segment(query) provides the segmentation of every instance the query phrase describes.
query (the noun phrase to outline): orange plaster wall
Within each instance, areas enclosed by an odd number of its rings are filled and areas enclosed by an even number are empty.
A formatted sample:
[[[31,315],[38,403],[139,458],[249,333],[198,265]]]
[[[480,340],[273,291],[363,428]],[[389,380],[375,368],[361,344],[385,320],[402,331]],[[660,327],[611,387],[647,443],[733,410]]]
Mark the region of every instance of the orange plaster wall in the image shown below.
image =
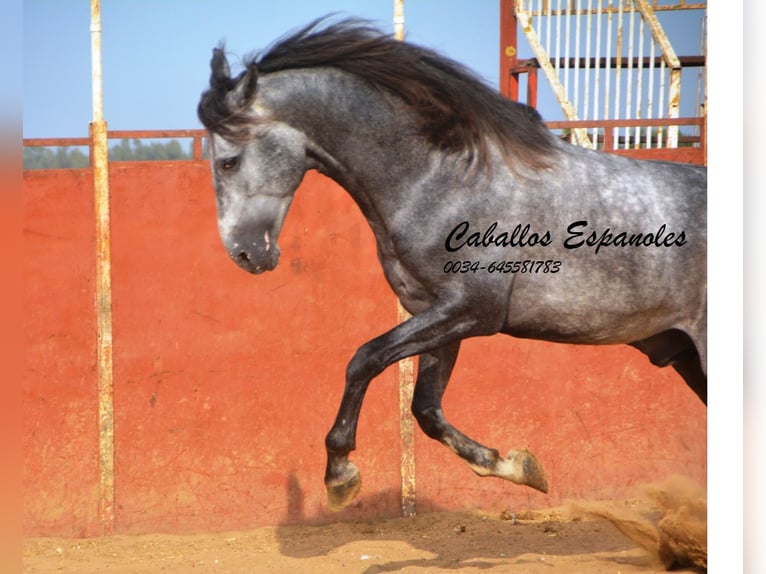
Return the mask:
[[[340,515],[329,515],[324,504],[324,442],[341,397],[346,363],[360,344],[396,325],[396,301],[383,278],[370,229],[354,204],[333,182],[311,172],[299,189],[280,238],[281,265],[272,273],[252,277],[229,261],[218,238],[208,164],[200,162],[111,164],[115,443],[115,531],[121,533],[210,531],[357,517],[396,516],[399,511],[400,470],[397,370],[392,367],[371,384],[362,413],[354,459],[363,474],[361,501]],[[444,447],[415,432],[418,510],[477,508],[486,510],[557,505],[572,497],[605,498],[627,495],[635,486],[681,472],[704,484],[706,469],[706,411],[673,371],[657,369],[633,349],[566,346],[498,337],[465,341],[445,401],[445,414],[465,433],[500,450],[528,446],[544,462],[551,488],[548,496],[495,479],[480,479]],[[98,533],[98,432],[95,357],[93,201],[90,171],[25,172],[25,339],[28,349],[24,396],[24,532],[30,535],[86,536]]]
[[[98,446],[95,312],[94,308],[95,280],[92,177],[89,172],[73,170],[25,174],[24,185],[23,261],[25,372],[23,385],[24,529],[29,532],[73,536],[91,535],[97,533],[98,503]]]

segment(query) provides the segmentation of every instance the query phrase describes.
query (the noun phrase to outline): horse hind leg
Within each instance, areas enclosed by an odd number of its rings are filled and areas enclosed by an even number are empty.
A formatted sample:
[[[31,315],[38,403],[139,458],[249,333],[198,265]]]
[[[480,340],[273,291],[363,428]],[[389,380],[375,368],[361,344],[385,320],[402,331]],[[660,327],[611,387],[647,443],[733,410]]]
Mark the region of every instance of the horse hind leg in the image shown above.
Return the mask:
[[[441,406],[441,401],[458,354],[460,342],[458,341],[433,351],[419,354],[418,375],[414,391],[412,411],[421,428],[427,436],[439,441],[464,460],[475,473],[481,476],[493,476],[506,479],[517,484],[526,485],[546,493],[548,488],[543,467],[534,455],[525,449],[510,451],[505,457],[501,457],[497,450],[488,448],[468,437],[456,429],[445,419]]]
[[[661,368],[671,364],[704,404],[707,404],[707,377],[701,356],[705,352],[705,348],[700,348],[687,333],[676,329],[671,329],[643,340],[631,343],[631,345],[647,355],[651,363]]]

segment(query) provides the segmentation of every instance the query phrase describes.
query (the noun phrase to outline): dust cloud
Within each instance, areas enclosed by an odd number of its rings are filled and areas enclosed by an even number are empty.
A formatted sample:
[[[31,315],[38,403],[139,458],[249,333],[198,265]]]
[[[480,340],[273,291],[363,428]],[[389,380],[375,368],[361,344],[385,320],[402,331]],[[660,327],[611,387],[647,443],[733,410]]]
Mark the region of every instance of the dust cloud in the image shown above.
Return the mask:
[[[705,489],[680,476],[673,476],[661,483],[645,487],[645,494],[651,501],[651,508],[643,509],[632,508],[613,502],[574,502],[569,505],[573,515],[602,518],[608,520],[624,535],[647,551],[667,570],[686,568],[707,569],[707,498]]]

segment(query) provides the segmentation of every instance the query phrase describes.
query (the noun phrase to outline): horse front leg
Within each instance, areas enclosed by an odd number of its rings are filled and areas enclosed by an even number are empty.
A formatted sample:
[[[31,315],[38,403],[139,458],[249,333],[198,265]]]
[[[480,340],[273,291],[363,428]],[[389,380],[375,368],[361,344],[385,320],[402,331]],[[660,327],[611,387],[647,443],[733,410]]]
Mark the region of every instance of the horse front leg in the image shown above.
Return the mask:
[[[460,308],[436,303],[429,308],[362,346],[356,353],[347,367],[345,389],[336,419],[326,438],[327,463],[325,477],[329,508],[334,511],[343,509],[353,501],[361,486],[361,477],[358,469],[347,457],[354,450],[358,418],[366,391],[371,380],[391,364],[404,358],[422,353],[460,340],[466,336],[488,334],[480,322],[462,313]]]
[[[509,451],[505,457],[501,457],[497,450],[488,448],[465,435],[453,427],[444,416],[441,402],[458,354],[460,341],[420,355],[412,405],[413,414],[426,435],[442,443],[464,460],[475,473],[482,476],[494,476],[546,492],[548,487],[543,467],[534,455],[525,449]]]

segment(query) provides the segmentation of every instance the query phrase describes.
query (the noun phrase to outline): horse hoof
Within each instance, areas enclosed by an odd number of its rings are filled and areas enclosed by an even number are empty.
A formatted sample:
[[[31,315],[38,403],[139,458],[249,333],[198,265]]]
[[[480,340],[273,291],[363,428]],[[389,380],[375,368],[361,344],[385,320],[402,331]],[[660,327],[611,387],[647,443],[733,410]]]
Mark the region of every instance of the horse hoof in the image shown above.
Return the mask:
[[[361,487],[361,475],[359,471],[353,463],[349,462],[346,467],[342,475],[338,478],[326,483],[328,506],[331,511],[336,512],[340,511],[347,507],[355,498]]]
[[[523,469],[523,484],[524,484],[544,493],[548,493],[548,484],[542,464],[532,453],[525,449],[519,450],[513,449],[507,453],[506,458],[513,461]]]

